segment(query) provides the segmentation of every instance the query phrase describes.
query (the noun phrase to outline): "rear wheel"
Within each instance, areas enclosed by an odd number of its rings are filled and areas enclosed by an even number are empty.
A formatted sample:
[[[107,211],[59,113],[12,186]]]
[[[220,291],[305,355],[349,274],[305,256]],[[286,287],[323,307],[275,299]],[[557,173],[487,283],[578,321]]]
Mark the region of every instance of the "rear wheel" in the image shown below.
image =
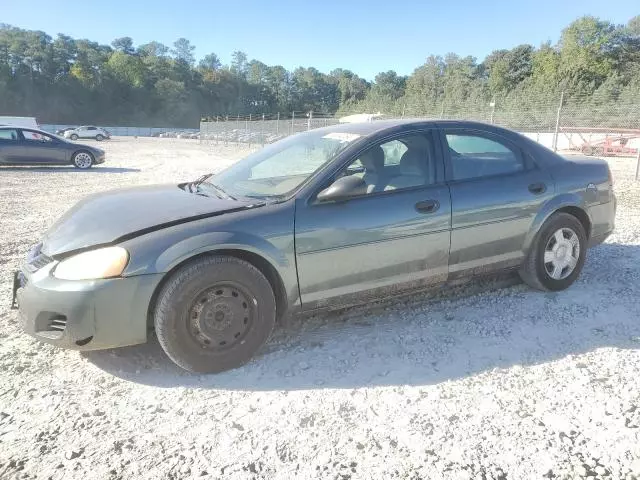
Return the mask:
[[[78,139],[79,138],[77,134],[72,134],[71,136],[70,134],[70,139],[74,141]]]
[[[240,366],[251,358],[266,341],[274,328],[276,316],[276,306],[274,294],[269,282],[259,270],[247,262],[234,257],[224,256],[209,256],[188,263],[173,274],[159,293],[154,316],[154,321],[158,340],[170,359],[180,367],[193,372],[210,373],[219,372]]]
[[[600,146],[596,146],[594,150],[594,155],[599,156],[603,156],[604,154],[604,147]]]
[[[95,138],[97,141],[101,141],[104,140],[104,136],[101,134],[97,134]]]
[[[75,167],[81,169],[89,169],[93,165],[94,159],[92,155],[88,152],[84,151],[80,151],[75,153],[72,158],[72,162]]]
[[[578,277],[583,267],[586,255],[587,241],[585,229],[580,221],[572,215],[564,213],[556,213],[549,218],[542,227],[530,249],[528,256],[519,273],[524,282],[536,289],[552,291],[558,291],[568,288]]]
[[[582,153],[588,156],[591,156],[593,153],[593,149],[592,147],[588,145],[584,145],[582,148]]]

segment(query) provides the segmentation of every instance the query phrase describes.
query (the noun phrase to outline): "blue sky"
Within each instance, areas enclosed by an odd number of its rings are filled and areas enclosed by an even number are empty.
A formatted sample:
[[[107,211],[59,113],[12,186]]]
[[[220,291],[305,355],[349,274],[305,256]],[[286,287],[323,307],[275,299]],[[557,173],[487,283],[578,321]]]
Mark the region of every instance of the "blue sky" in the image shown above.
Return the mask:
[[[375,0],[288,0],[276,1],[242,0],[238,1],[192,0],[181,2],[173,0],[116,0],[81,2],[55,2],[47,0],[4,1],[0,13],[0,21],[23,28],[42,30],[52,35],[63,33],[108,44],[116,37],[131,36],[136,45],[155,40],[170,45],[179,37],[187,37],[196,47],[196,59],[214,51],[226,64],[234,50],[244,50],[248,56],[272,65],[279,64],[289,69],[299,66],[313,66],[325,72],[338,67],[347,68],[370,80],[379,72],[393,69],[402,74],[409,74],[431,54],[455,53],[474,56],[481,60],[494,49],[512,47],[522,43],[537,45],[548,40],[557,42],[562,28],[580,15],[591,14],[619,24],[640,13],[638,0],[542,0],[523,2],[515,0],[458,0],[439,2],[424,0],[403,1]]]

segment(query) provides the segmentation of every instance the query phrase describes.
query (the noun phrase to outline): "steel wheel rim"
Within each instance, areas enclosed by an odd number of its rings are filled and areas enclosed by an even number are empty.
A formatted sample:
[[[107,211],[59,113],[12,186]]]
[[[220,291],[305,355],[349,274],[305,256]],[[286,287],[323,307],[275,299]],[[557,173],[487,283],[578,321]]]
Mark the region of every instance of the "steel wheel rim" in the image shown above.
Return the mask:
[[[564,227],[555,231],[553,235],[548,239],[544,252],[544,267],[547,274],[554,280],[562,280],[568,277],[575,269],[578,263],[580,255],[580,243],[577,233],[570,228]]]
[[[195,296],[188,309],[188,329],[191,336],[202,349],[216,352],[225,351],[245,342],[247,334],[253,325],[256,312],[257,300],[242,287],[234,282],[223,282],[206,289]]]
[[[91,156],[87,153],[81,152],[76,155],[74,161],[75,165],[80,168],[87,168],[91,166],[92,160]]]

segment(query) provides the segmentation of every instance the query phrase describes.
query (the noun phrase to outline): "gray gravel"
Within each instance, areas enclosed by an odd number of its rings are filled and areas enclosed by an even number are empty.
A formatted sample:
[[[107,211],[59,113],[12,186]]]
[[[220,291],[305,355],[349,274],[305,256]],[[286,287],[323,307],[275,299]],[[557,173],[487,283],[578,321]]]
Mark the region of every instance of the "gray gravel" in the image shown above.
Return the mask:
[[[640,478],[640,301],[640,184],[632,180],[634,167],[632,159],[611,159],[619,202],[616,233],[604,245],[590,251],[581,279],[568,291],[552,294],[535,292],[509,278],[472,283],[442,295],[418,295],[367,309],[358,308],[292,323],[278,330],[263,352],[245,367],[216,376],[194,376],[180,370],[167,360],[154,338],[146,345],[84,355],[43,345],[20,333],[14,312],[9,310],[10,274],[49,225],[76,201],[91,192],[127,185],[186,180],[221,166],[244,153],[236,147],[204,147],[192,141],[161,139],[115,139],[105,145],[109,163],[85,173],[70,169],[0,168],[0,387],[0,478],[87,479],[158,478],[381,478],[424,479]]]

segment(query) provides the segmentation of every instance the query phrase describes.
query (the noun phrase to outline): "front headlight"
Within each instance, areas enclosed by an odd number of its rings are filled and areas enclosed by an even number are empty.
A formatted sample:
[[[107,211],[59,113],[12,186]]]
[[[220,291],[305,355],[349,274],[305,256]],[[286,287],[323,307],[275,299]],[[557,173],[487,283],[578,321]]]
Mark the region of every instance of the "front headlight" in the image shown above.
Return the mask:
[[[53,274],[56,278],[67,280],[79,280],[102,279],[120,276],[129,261],[129,254],[123,247],[106,247],[78,254],[60,262],[54,269]]]

